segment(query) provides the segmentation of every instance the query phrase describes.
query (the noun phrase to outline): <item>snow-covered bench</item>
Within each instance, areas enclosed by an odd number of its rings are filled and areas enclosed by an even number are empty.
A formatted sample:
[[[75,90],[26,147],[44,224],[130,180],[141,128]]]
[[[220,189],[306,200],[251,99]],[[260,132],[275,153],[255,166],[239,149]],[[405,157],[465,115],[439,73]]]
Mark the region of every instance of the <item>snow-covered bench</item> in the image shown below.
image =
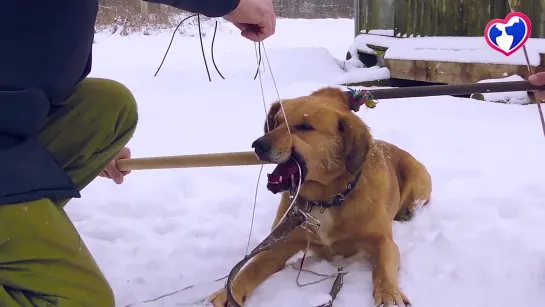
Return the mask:
[[[392,78],[404,79],[442,83],[473,83],[485,79],[490,79],[506,77],[512,75],[527,77],[528,73],[526,62],[522,49],[508,57],[490,48],[483,37],[431,37],[403,38],[388,36],[368,34],[362,34],[355,39],[349,50],[352,56],[359,54],[366,54],[376,57],[376,65],[388,67]],[[545,39],[530,39],[526,44],[531,66],[535,67],[545,62]]]

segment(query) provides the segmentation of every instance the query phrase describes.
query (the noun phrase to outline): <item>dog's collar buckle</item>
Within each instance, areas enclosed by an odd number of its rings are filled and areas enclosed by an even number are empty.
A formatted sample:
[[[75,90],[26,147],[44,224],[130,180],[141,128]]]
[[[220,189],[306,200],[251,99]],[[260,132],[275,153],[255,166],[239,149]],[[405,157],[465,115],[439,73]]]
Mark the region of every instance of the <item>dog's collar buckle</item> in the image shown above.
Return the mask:
[[[345,195],[341,193],[336,195],[335,195],[330,202],[332,206],[339,206],[343,203],[345,199]]]

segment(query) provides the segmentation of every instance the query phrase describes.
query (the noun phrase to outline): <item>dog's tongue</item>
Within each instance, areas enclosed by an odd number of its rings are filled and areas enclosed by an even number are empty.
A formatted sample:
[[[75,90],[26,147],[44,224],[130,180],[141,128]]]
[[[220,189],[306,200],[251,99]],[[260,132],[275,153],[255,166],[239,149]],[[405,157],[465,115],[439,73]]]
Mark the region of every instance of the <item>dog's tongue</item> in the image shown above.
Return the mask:
[[[288,190],[291,186],[291,181],[292,175],[297,182],[299,179],[299,169],[294,159],[291,159],[286,162],[278,165],[273,171],[272,174],[267,174],[268,180],[267,189],[271,191],[274,194]]]

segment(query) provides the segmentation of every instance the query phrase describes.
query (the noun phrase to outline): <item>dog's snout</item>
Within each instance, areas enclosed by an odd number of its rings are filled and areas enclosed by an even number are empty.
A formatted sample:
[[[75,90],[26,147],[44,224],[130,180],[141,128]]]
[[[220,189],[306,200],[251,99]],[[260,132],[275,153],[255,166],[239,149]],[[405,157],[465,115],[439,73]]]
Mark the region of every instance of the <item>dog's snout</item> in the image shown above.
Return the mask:
[[[260,137],[251,144],[252,148],[254,148],[255,152],[260,159],[265,158],[266,154],[267,156],[271,150],[272,146],[272,143],[268,138]]]

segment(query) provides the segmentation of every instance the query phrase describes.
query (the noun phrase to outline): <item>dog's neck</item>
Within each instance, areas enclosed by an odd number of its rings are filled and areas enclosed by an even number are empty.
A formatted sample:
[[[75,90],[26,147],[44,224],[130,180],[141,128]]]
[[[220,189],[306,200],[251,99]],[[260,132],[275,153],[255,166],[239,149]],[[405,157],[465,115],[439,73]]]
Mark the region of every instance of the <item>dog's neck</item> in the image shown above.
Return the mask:
[[[354,189],[360,177],[361,169],[354,174],[351,174],[347,172],[336,178],[330,184],[325,185],[314,182],[308,182],[303,185],[299,194],[299,199],[309,202],[311,204],[324,208],[339,207],[343,203],[345,198],[349,196],[350,192]]]

